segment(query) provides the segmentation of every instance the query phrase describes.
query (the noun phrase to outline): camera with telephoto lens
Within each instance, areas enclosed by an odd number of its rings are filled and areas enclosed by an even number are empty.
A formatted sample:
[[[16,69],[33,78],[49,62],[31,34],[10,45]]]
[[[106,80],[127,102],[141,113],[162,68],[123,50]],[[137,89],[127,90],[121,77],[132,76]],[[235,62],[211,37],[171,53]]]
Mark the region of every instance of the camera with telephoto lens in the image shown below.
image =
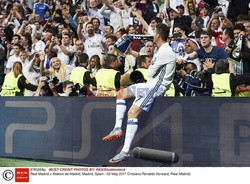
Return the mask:
[[[51,83],[55,85],[57,85],[59,81],[60,80],[56,77],[51,78],[53,79],[48,79],[41,82],[45,82],[46,84],[50,84]]]
[[[77,83],[70,88],[72,88],[72,92],[68,95],[71,96],[86,96],[87,94],[87,87],[85,84],[82,88],[79,84],[80,83]]]
[[[146,82],[146,81],[143,75],[140,71],[137,70],[133,71],[130,75],[130,79],[132,82],[133,83],[142,83]]]
[[[60,93],[62,92],[62,88],[60,84],[57,83],[59,83],[59,79],[57,77],[53,77],[55,78],[43,80],[42,82],[45,82],[45,84],[42,88],[45,92],[45,96],[53,96],[53,94],[49,86],[50,83],[54,84],[56,88],[56,91]]]
[[[183,69],[181,70],[185,70],[185,65],[184,64],[180,64],[176,63],[176,69],[177,71]]]

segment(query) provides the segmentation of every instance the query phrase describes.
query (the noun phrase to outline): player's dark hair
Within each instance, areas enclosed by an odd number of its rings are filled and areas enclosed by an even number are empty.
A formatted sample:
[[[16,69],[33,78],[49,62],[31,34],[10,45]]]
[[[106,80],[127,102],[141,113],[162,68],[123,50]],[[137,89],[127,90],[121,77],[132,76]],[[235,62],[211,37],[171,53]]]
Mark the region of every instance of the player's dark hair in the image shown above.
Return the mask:
[[[160,36],[162,40],[167,41],[169,36],[169,27],[165,24],[158,24],[156,28],[156,31]]]

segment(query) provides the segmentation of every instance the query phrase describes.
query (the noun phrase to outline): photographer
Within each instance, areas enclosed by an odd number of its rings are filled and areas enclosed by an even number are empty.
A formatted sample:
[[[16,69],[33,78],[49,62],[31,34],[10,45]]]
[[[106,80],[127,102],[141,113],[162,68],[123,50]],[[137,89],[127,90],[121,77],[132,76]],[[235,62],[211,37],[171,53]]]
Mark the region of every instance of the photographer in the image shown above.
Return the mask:
[[[176,96],[180,96],[180,92],[183,96],[211,96],[212,90],[212,82],[211,75],[214,71],[210,68],[213,68],[214,64],[211,60],[207,59],[203,64],[203,66],[204,70],[202,72],[198,72],[195,64],[191,62],[189,62],[183,65],[177,65],[176,70],[176,75],[173,82],[175,87],[176,92]]]
[[[56,77],[50,78],[46,77],[46,79],[42,81],[44,85],[42,87],[42,96],[59,96],[58,92],[59,93],[63,93],[62,83],[63,82],[59,83],[59,79]]]
[[[59,96],[71,96],[72,93],[73,91],[72,90],[74,86],[74,83],[70,81],[65,81],[62,83],[63,93],[59,93]],[[72,95],[73,96],[78,96],[76,95]]]
[[[48,82],[48,78],[45,76],[41,76],[39,79],[39,81],[37,89],[33,95],[34,96],[59,96],[58,92],[57,92],[55,84],[51,83],[53,82]]]

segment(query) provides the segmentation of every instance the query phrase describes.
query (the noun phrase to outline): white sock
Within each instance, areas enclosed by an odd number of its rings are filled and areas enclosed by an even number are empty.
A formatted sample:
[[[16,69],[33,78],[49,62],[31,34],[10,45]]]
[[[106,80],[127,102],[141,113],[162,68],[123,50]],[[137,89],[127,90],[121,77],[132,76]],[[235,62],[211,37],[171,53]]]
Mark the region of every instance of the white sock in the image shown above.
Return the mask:
[[[124,145],[122,149],[122,151],[127,152],[125,153],[129,152],[131,144],[136,133],[138,125],[138,119],[136,118],[132,119],[128,119],[127,125],[126,134]]]
[[[117,100],[116,101],[116,119],[115,128],[120,128],[122,127],[122,123],[127,107],[126,101],[125,100],[121,100],[119,99]]]

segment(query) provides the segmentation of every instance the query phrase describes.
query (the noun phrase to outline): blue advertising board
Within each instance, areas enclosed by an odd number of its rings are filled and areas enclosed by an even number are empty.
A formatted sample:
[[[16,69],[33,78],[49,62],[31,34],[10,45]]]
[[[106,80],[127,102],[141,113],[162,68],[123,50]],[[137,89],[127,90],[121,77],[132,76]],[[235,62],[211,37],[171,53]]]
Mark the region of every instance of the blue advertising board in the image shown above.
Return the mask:
[[[39,98],[29,97],[3,98],[0,98],[0,156],[7,157],[13,157],[35,159],[94,166],[110,166],[108,160],[121,150],[124,142],[124,137],[110,142],[103,142],[102,138],[112,130],[115,122],[115,99],[113,98],[55,97],[45,97]],[[180,157],[179,162],[172,166],[205,167],[215,167],[250,166],[250,98],[217,98],[201,97],[199,98],[160,98],[156,100],[149,114],[144,112],[139,116],[139,127],[131,148],[140,147],[169,151],[177,153]],[[123,162],[118,166],[140,167],[151,166],[159,166],[160,163],[136,159],[132,155],[128,162]],[[126,132],[126,117],[123,123],[123,131]],[[129,107],[133,101],[129,101]]]

